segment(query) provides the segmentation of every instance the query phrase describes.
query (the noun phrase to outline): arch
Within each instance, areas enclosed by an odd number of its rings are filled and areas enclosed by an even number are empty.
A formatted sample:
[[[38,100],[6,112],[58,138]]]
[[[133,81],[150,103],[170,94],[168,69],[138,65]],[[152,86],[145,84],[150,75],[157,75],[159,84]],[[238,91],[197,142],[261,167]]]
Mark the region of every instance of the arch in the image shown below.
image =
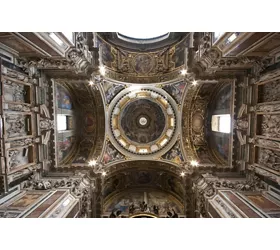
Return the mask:
[[[185,184],[185,179],[181,177],[176,171],[178,168],[171,164],[152,161],[131,161],[130,163],[126,162],[117,164],[110,170],[108,175],[104,178],[102,194],[103,198],[103,211],[106,216],[114,210],[112,209],[120,209],[129,216],[128,208],[131,203],[134,203],[137,212],[143,212],[140,208],[140,203],[143,199],[149,208],[147,211],[151,212],[155,208],[152,206],[163,206],[167,204],[175,203],[177,207],[174,211],[184,217]],[[166,215],[167,210],[162,207],[159,213],[161,216]],[[158,202],[153,202],[155,198]],[[165,197],[166,201],[164,204],[164,198]]]
[[[128,189],[117,194],[113,196],[109,199],[104,202],[103,207],[103,216],[109,216],[113,212],[120,211],[122,216],[129,217],[143,216],[166,217],[168,212],[174,212],[180,216],[184,216],[184,207],[183,203],[178,200],[175,196],[167,192],[165,192],[155,189]],[[147,205],[146,207],[143,207],[142,204]]]

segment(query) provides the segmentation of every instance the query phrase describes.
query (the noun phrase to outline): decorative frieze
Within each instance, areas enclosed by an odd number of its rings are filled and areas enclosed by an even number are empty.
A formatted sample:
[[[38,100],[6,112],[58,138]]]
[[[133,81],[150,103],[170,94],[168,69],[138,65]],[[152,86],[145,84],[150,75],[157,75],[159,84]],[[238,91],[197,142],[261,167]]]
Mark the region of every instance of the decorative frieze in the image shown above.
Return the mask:
[[[10,146],[11,148],[16,147],[30,146],[31,145],[35,143],[39,143],[40,142],[40,138],[32,138],[28,137],[28,138],[12,141],[10,142]]]
[[[21,59],[18,60],[19,66],[28,69],[30,66],[31,65],[39,69],[56,69],[73,70],[73,72],[75,68],[73,62],[70,62],[64,59],[60,60],[48,59],[49,58],[44,58],[36,61],[35,60],[29,61],[25,61]]]
[[[255,141],[256,144],[261,147],[274,148],[280,150],[280,142],[276,141],[268,140],[261,138],[257,138]]]
[[[20,112],[31,112],[31,109],[30,105],[24,104],[9,104],[11,103],[7,104],[7,110],[15,111]]]
[[[262,113],[262,112],[265,113],[276,112],[280,112],[280,102],[276,102],[278,103],[258,103],[256,109],[256,111]]]
[[[278,151],[273,150],[264,148],[261,148],[259,151],[259,155],[258,160],[260,165],[265,166],[278,172],[280,172],[280,152]]]

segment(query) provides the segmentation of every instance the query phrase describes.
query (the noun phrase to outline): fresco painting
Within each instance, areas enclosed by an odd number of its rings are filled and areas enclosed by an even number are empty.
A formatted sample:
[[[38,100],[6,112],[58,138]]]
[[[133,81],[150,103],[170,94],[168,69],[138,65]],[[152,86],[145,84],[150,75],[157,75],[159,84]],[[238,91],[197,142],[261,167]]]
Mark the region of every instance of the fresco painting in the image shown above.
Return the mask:
[[[228,84],[222,88],[218,93],[216,96],[213,109],[214,109],[215,112],[220,113],[218,112],[224,110],[224,113],[229,113],[230,109],[230,104],[232,93],[232,88],[231,84]]]
[[[140,208],[140,205],[145,199],[148,205],[148,208],[146,212],[152,212],[152,208],[154,205],[159,207],[159,214],[165,214],[169,211],[172,211],[172,209],[178,213],[182,213],[182,205],[174,200],[171,196],[158,191],[154,191],[146,192],[146,195],[144,192],[136,191],[132,191],[134,192],[127,193],[114,199],[113,200],[112,202],[106,205],[106,212],[110,212],[118,210],[122,211],[124,213],[128,213],[129,211],[129,206],[133,203],[136,208],[136,209]]]
[[[71,147],[74,143],[75,137],[71,136],[69,137],[65,137],[61,138],[58,142],[58,160],[61,161],[67,156],[71,149]]]
[[[62,109],[66,109],[69,110],[73,109],[73,106],[71,98],[69,93],[66,89],[59,85],[57,85],[56,90],[57,107]]]
[[[186,85],[186,83],[182,81],[172,84],[169,84],[164,86],[163,89],[171,95],[177,102],[177,103],[181,103],[183,95],[184,90]]]
[[[85,131],[88,133],[92,133],[94,131],[96,122],[95,119],[95,118],[91,113],[87,113],[85,116]]]
[[[124,159],[124,156],[120,153],[119,152],[111,143],[108,143],[107,146],[106,150],[103,157],[103,161],[106,165],[107,164],[111,162],[119,160]]]
[[[124,85],[120,84],[115,84],[108,82],[104,82],[103,86],[105,93],[106,101],[108,105],[112,100],[120,91],[124,89]]]
[[[179,143],[177,142],[172,148],[172,149],[167,152],[167,153],[162,156],[163,159],[174,162],[174,163],[179,164],[183,162],[184,161],[182,153],[180,147]]]
[[[217,148],[215,148],[220,155],[224,160],[227,160],[229,155],[229,136],[223,135],[225,136],[220,137],[216,136],[212,139],[214,139],[214,143],[216,147]]]

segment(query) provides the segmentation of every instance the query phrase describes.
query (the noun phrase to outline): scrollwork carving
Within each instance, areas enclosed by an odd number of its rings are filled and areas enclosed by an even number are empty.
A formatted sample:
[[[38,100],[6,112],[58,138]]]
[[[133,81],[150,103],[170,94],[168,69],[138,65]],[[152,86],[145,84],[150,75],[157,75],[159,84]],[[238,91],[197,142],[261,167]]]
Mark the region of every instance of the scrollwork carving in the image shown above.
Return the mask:
[[[263,104],[261,103],[257,105],[257,107],[256,111],[259,112],[273,112],[280,111],[280,103],[272,104]]]
[[[269,149],[261,149],[259,155],[259,164],[266,166],[277,171],[280,171],[280,152],[271,150]]]
[[[25,104],[8,104],[8,109],[13,111],[26,112],[30,112],[31,110],[30,106]]]
[[[21,61],[19,58],[19,66],[26,68],[28,68],[31,64],[35,66],[39,69],[55,69],[55,68],[59,69],[74,70],[74,64],[73,62],[69,62],[66,60],[54,60],[45,58],[37,61],[31,60],[33,61],[25,61],[21,59]]]
[[[12,141],[10,142],[11,146],[12,147],[16,147],[29,146],[35,143],[39,143],[40,142],[40,138],[26,138],[24,139]]]
[[[269,140],[267,140],[259,138],[257,139],[256,140],[256,144],[260,145],[260,146],[273,148],[280,149],[280,142]]]
[[[273,138],[279,138],[280,136],[280,115],[263,115],[263,120],[261,126],[262,131],[262,135]]]
[[[6,122],[9,124],[9,128],[6,130],[9,136],[16,134],[23,134],[25,131],[25,121],[24,116],[18,115],[9,114],[6,118]]]
[[[273,78],[270,82],[263,84],[263,88],[262,95],[263,102],[279,102],[280,100],[280,81],[278,80],[273,80]],[[277,108],[275,108],[279,110],[279,103],[275,104],[271,104],[272,106],[276,105]],[[269,107],[270,110],[273,107]],[[264,104],[267,105],[269,104]]]
[[[18,154],[19,156],[20,151],[18,150],[10,150],[8,153],[9,158],[9,162],[8,163],[11,169],[19,165],[20,163],[20,162],[17,158]]]

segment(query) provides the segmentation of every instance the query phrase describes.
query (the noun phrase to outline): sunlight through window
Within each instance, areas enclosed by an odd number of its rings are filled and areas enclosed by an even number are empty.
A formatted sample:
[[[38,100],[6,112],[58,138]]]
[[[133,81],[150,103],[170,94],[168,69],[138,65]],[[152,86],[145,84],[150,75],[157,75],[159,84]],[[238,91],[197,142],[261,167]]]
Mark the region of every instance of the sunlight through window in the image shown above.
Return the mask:
[[[63,42],[57,35],[52,32],[52,33],[49,34],[49,35],[57,44],[61,46],[62,44],[63,46]]]
[[[230,114],[226,114],[222,115],[213,115],[212,118],[212,131],[220,132],[225,133],[230,133],[231,123],[231,119]]]
[[[61,131],[66,130],[67,126],[67,120],[66,115],[59,115],[61,114],[57,115],[57,127],[58,131]]]

